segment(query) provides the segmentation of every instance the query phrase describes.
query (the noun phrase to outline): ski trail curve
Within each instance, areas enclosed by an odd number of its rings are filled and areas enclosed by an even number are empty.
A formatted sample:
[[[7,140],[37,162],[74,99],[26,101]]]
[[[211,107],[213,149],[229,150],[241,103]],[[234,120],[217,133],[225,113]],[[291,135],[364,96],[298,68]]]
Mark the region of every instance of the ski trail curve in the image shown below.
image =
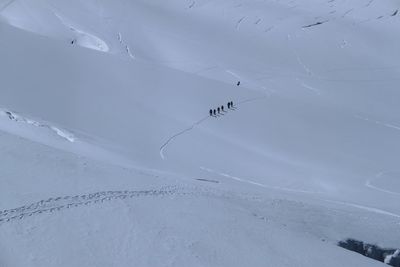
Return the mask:
[[[373,181],[382,177],[385,173],[386,172],[379,172],[375,177],[375,178],[368,180],[365,182],[365,186],[374,190],[389,194],[393,195],[400,196],[400,193],[391,191],[389,190],[378,187],[372,184]]]
[[[205,121],[210,118],[210,116],[206,116],[196,122],[189,127],[175,134],[168,139],[160,148],[159,152],[160,156],[162,159],[163,160],[165,159],[165,155],[164,152],[167,147],[173,140],[182,135],[192,130],[198,125],[199,125]],[[256,97],[248,99],[243,100],[236,103],[236,105],[244,104],[245,103],[252,102],[258,100],[264,99],[268,97],[268,95],[263,95],[265,96]]]
[[[373,123],[374,123],[381,126],[395,130],[400,131],[400,126],[385,122],[377,120],[370,119],[370,118],[358,115],[353,116],[358,119]]]
[[[236,23],[235,29],[238,30],[239,30],[239,28],[242,23],[246,18],[246,16],[244,16],[240,18]]]
[[[283,191],[300,193],[313,194],[320,194],[320,192],[295,189],[277,186],[266,185],[252,180],[246,179],[228,174],[227,173],[219,172],[215,170],[208,168],[204,167],[200,167],[200,169],[210,173],[214,174],[237,181],[250,184],[269,189],[278,190]]]
[[[400,215],[390,212],[380,209],[372,207],[356,204],[355,203],[339,201],[329,200],[324,199],[325,202],[327,202],[342,205],[355,208],[360,209],[378,214],[383,215],[392,216],[390,217],[400,218]]]
[[[242,80],[242,79],[239,75],[234,72],[230,70],[226,70],[226,74],[227,73],[240,80]]]
[[[209,118],[209,116],[206,116],[193,124],[188,128],[185,129],[175,134],[168,139],[160,148],[160,155],[163,160],[165,159],[164,151],[171,141],[172,141],[179,136],[184,134],[189,131],[193,130],[195,127],[196,126],[200,124]]]
[[[244,183],[246,183],[257,186],[269,189],[295,193],[302,193],[316,195],[321,194],[321,192],[296,189],[289,188],[277,186],[273,186],[267,185],[247,179],[231,175],[221,172],[216,171],[212,169],[204,167],[199,168],[210,173],[215,174],[234,180]],[[382,215],[391,216],[391,217],[400,218],[400,215],[384,210],[372,207],[362,205],[354,203],[348,202],[339,201],[323,199],[321,198],[320,200],[331,203],[354,208],[360,209]]]

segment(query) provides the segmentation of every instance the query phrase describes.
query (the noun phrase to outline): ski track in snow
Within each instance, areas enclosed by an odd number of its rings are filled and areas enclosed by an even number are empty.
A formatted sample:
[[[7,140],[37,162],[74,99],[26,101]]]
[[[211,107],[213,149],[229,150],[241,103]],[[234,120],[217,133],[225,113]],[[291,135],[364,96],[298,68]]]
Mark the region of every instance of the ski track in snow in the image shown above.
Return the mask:
[[[121,200],[140,197],[152,197],[175,196],[195,195],[197,192],[186,191],[174,186],[166,187],[157,190],[127,191],[106,191],[73,196],[67,196],[50,198],[16,208],[0,211],[0,224],[13,221],[14,220],[19,220],[36,215],[61,211],[67,209],[77,208],[78,207],[98,204],[115,200]]]
[[[240,80],[241,80],[241,77],[237,74],[230,70],[226,70],[226,74],[227,73]]]
[[[358,115],[355,115],[355,118],[366,121],[374,123],[378,125],[382,126],[395,130],[400,131],[400,126],[395,125],[388,123],[376,120],[373,120],[369,118]]]
[[[222,172],[217,171],[206,167],[200,167],[200,169],[210,173],[214,174],[237,181],[250,184],[269,189],[278,190],[283,191],[300,193],[313,194],[320,194],[320,192],[295,189],[283,187],[266,185],[249,179],[246,179],[235,176]]]
[[[301,67],[305,70],[308,75],[313,76],[314,76],[313,72],[308,68],[306,64],[304,64],[300,57],[297,54],[298,53],[295,53],[296,55],[297,61]]]
[[[159,152],[160,156],[163,160],[165,159],[165,155],[164,152],[167,147],[173,140],[182,135],[192,130],[197,126],[204,122],[205,121],[211,117],[209,116],[207,116],[199,120],[193,124],[189,127],[175,134],[168,139],[160,148]],[[268,97],[268,95],[264,95],[266,96],[256,97],[237,102],[236,105],[238,105],[246,103],[264,99]],[[225,115],[223,114],[219,114],[218,117],[221,116]]]
[[[338,201],[332,200],[323,200],[326,202],[342,205],[355,208],[360,209],[378,214],[383,215],[392,216],[390,217],[400,218],[400,215],[390,212],[376,208],[357,204],[349,202]]]
[[[386,172],[379,172],[375,177],[375,178],[368,180],[365,182],[365,186],[372,189],[385,193],[393,195],[400,196],[400,193],[392,191],[378,187],[372,184],[373,181],[376,180],[380,179],[385,173]]]
[[[172,141],[179,136],[184,134],[189,131],[193,130],[197,125],[201,124],[201,123],[209,118],[209,116],[208,116],[201,119],[190,126],[190,127],[183,130],[175,134],[168,139],[160,148],[160,155],[163,160],[165,159],[164,151],[171,141]]]
[[[231,179],[239,182],[246,183],[257,186],[269,189],[283,191],[288,192],[303,193],[307,194],[320,195],[321,192],[302,190],[276,186],[271,186],[267,185],[247,179],[242,178],[224,173],[216,171],[212,169],[204,167],[199,168],[210,173],[219,175],[223,177]],[[324,201],[332,203],[351,207],[364,210],[375,213],[383,215],[392,216],[390,217],[400,218],[400,215],[390,212],[376,208],[372,207],[365,206],[349,202],[336,201],[334,200],[320,199]]]
[[[354,11],[354,8],[350,9],[344,13],[341,17],[344,18],[350,13]]]
[[[321,95],[321,91],[320,90],[309,85],[305,83],[298,79],[301,83],[301,85],[302,87],[307,89],[311,91],[317,95]]]
[[[313,72],[303,61],[299,55],[294,48],[291,48],[292,52],[296,58],[296,59],[298,63],[304,70],[309,76],[316,76]],[[289,34],[288,36],[288,42],[292,41],[291,40],[291,38]],[[318,75],[317,78],[319,78]]]
[[[236,25],[236,30],[239,30],[239,28],[242,23],[246,18],[246,16],[241,17],[237,22]]]
[[[0,109],[0,115],[6,116],[7,117],[11,120],[17,122],[21,122],[38,127],[46,128],[54,132],[60,137],[70,142],[75,142],[76,140],[75,136],[71,133],[67,131],[61,129],[57,127],[53,126],[43,123],[38,122],[34,120],[23,117],[17,114],[6,109]]]

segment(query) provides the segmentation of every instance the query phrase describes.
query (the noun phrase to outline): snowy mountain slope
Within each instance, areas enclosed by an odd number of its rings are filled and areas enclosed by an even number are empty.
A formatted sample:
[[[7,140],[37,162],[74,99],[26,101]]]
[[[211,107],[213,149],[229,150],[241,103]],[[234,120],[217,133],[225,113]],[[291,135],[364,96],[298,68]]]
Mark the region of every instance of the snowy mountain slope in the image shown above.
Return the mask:
[[[269,260],[271,266],[353,266],[357,264],[378,264],[334,247],[336,241],[350,236],[386,246],[400,247],[398,221],[400,217],[398,168],[400,123],[397,84],[400,70],[397,49],[400,39],[395,33],[399,22],[396,1],[212,1],[37,1],[18,0],[1,3],[0,47],[2,82],[0,127],[2,134],[4,173],[2,177],[0,209],[8,209],[51,198],[110,191],[106,206],[91,204],[82,208],[79,200],[69,203],[56,202],[41,215],[38,208],[31,219],[22,213],[3,216],[5,222],[0,231],[6,241],[17,235],[19,239],[3,252],[4,266],[105,265],[125,266],[140,254],[139,265],[161,266],[202,265],[224,266],[263,265]],[[166,186],[177,186],[184,196],[169,195],[165,198],[137,198],[136,192],[142,190],[160,190]],[[217,118],[208,117],[208,110],[231,100],[237,105]],[[15,232],[16,225],[29,227],[40,224],[53,232]],[[67,246],[78,243],[77,251],[64,252],[44,240],[53,240]],[[159,243],[142,243],[156,239],[155,230],[181,225],[166,232]],[[18,247],[33,256],[15,263]],[[58,231],[65,223],[71,223],[70,239]],[[126,215],[115,234],[111,227],[122,214]],[[114,191],[130,191],[123,196],[132,200],[115,199]],[[159,250],[158,261],[152,262],[148,252]],[[89,252],[86,241],[98,244],[98,250]],[[322,245],[327,248],[322,254],[308,253]],[[72,264],[66,257],[71,252],[80,254]],[[31,242],[39,241],[44,247],[33,251]],[[139,213],[148,220],[130,223]],[[108,218],[104,209],[114,210],[115,217]],[[101,242],[108,235],[113,236],[110,245]],[[88,161],[93,162],[91,170],[81,166]],[[94,235],[88,233],[95,227],[103,229]],[[84,217],[83,222],[73,221],[73,216]],[[78,209],[57,208],[77,204]],[[218,233],[222,241],[216,243],[213,237]],[[288,251],[297,250],[297,256],[290,257]],[[259,225],[260,219],[274,224]],[[262,239],[251,238],[263,231]],[[202,226],[207,235],[198,230],[188,233]],[[178,215],[192,214],[187,220]],[[150,220],[159,221],[157,225],[149,224]],[[170,215],[162,216],[164,211],[171,211]],[[139,211],[132,210],[133,202]],[[194,211],[186,202],[193,203]]]
[[[295,262],[299,266],[308,266],[311,261],[317,265],[332,266],[339,264],[346,266],[361,264],[368,266],[380,266],[362,257],[353,255],[318,238],[327,238],[325,233],[318,233],[310,224],[317,222],[322,229],[329,226],[327,219],[331,217],[338,219],[348,216],[342,211],[317,205],[305,205],[300,202],[275,197],[259,198],[259,192],[241,196],[215,188],[203,187],[200,182],[194,185],[183,185],[181,181],[171,181],[164,176],[154,177],[129,169],[124,169],[58,150],[7,134],[2,134],[2,151],[12,153],[2,153],[2,162],[14,166],[16,161],[26,169],[9,168],[9,173],[2,174],[9,179],[1,187],[10,201],[1,203],[11,207],[18,198],[17,210],[8,210],[0,214],[1,226],[1,249],[1,266],[68,266],[72,265],[105,266],[113,265],[126,266],[132,264],[158,266],[179,266],[188,264],[192,266],[241,266],[246,263],[255,266],[271,265],[290,266]],[[382,222],[368,219],[373,228]],[[356,211],[354,218],[368,216],[368,213],[361,216]],[[319,248],[317,253],[309,253],[312,248]],[[384,218],[385,225],[390,226],[389,219]],[[339,220],[342,229],[344,221]],[[53,198],[48,198],[50,191]]]

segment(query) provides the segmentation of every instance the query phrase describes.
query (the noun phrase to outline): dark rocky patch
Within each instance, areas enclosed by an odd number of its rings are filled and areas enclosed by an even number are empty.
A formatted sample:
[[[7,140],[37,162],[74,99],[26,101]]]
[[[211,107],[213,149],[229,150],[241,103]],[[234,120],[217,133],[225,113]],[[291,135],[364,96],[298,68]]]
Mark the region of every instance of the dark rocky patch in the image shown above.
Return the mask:
[[[337,245],[341,247],[358,253],[375,260],[383,262],[391,266],[400,267],[400,249],[382,248],[376,245],[372,244],[365,243],[361,241],[353,239],[347,239],[344,241],[340,241]]]

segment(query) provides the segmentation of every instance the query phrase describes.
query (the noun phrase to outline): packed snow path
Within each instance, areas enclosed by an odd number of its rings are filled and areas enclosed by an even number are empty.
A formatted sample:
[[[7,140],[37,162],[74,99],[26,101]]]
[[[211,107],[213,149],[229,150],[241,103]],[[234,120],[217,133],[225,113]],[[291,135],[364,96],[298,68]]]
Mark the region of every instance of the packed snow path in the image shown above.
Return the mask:
[[[159,151],[160,156],[164,161],[165,156],[164,152],[167,147],[173,140],[182,135],[194,129],[194,128],[202,123],[211,117],[221,116],[225,114],[222,113],[226,113],[230,110],[228,109],[227,111],[222,111],[224,112],[216,115],[204,117],[193,124],[189,127],[175,134],[168,139],[160,148],[160,153]],[[255,101],[264,99],[269,96],[259,96],[261,97],[257,97],[244,100],[237,103],[231,108],[229,109],[232,110],[236,110],[236,106],[247,103]]]
[[[164,151],[170,142],[172,141],[179,136],[186,133],[187,132],[192,130],[196,126],[200,124],[209,118],[209,116],[208,116],[201,119],[190,126],[190,127],[179,132],[170,137],[160,148],[160,155],[163,160],[165,159]]]
[[[37,202],[12,209],[0,211],[0,224],[11,221],[25,219],[23,218],[46,213],[51,213],[67,209],[76,208],[82,206],[86,206],[120,199],[121,200],[129,198],[144,197],[181,196],[189,194],[193,196],[194,192],[185,191],[176,187],[165,187],[158,190],[124,191],[106,191],[80,195],[70,196],[62,196],[50,198],[46,200],[42,200]]]

